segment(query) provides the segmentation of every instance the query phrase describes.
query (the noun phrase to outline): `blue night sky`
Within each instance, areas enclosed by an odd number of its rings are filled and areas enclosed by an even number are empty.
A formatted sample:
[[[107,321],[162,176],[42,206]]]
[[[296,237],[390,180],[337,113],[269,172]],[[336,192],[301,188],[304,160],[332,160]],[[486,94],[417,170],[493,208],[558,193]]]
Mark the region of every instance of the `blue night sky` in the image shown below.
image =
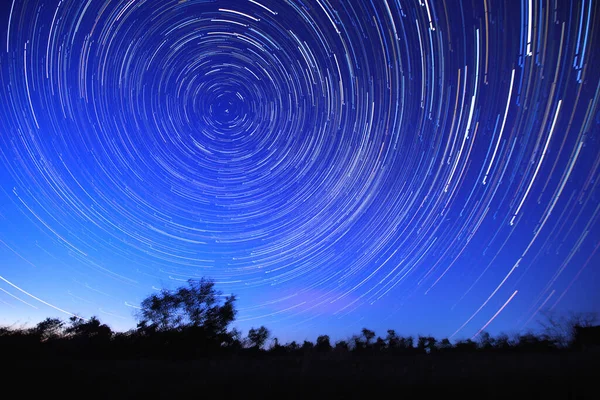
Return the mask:
[[[600,3],[591,1],[539,0],[255,0],[5,0],[0,8],[0,324],[34,324],[46,316],[95,315],[118,331],[135,327],[135,311],[142,298],[160,288],[175,288],[190,278],[211,277],[223,293],[238,295],[238,328],[265,325],[282,340],[314,340],[319,333],[342,339],[366,326],[380,334],[391,328],[402,334],[465,338],[485,329],[494,334],[534,328],[541,311],[600,311],[600,41]]]

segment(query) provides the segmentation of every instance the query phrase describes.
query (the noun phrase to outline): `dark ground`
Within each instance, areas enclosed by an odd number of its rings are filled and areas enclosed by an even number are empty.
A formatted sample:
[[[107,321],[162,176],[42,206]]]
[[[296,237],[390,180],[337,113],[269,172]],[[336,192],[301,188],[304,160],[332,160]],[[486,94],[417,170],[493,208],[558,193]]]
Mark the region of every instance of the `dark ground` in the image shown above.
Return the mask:
[[[263,355],[185,361],[149,360],[5,360],[0,378],[4,394],[8,388],[15,395],[1,398],[104,398],[108,399],[159,398],[171,399],[186,398],[282,398],[312,399],[316,398],[405,399],[438,398],[442,399],[467,398],[490,399],[600,399],[600,352],[563,352],[543,354],[493,354],[485,353],[394,356],[385,354],[360,356],[351,354],[302,357]]]

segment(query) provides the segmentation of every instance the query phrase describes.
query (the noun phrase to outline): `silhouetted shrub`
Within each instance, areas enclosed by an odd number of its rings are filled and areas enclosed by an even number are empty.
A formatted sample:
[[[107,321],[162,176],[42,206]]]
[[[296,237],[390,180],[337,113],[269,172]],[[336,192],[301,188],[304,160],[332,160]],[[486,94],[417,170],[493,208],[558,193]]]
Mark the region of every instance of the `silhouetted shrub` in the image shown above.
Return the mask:
[[[466,339],[468,340],[464,340],[458,341],[455,345],[455,349],[460,352],[472,352],[476,351],[478,347],[476,342],[470,339]]]
[[[529,333],[519,336],[518,346],[517,344],[518,349],[522,351],[535,352],[545,352],[554,350],[557,348],[555,342],[545,337],[539,337],[531,333]]]
[[[306,341],[303,342],[302,349],[305,352],[309,352],[313,350],[314,349],[314,345],[312,342],[304,340]]]
[[[572,347],[579,350],[592,349],[600,349],[600,326],[575,326],[572,344]]]

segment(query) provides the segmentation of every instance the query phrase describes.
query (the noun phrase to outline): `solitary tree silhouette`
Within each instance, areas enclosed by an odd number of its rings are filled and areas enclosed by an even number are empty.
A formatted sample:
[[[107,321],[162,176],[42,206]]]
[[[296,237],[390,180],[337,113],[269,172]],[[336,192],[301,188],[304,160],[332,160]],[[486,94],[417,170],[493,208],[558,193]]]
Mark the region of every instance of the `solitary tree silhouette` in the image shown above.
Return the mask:
[[[251,347],[255,349],[259,349],[263,347],[267,340],[270,335],[270,331],[266,327],[262,326],[258,329],[252,328],[250,329],[248,335],[248,341]]]
[[[366,328],[363,328],[361,332],[363,337],[364,337],[366,344],[367,347],[370,346],[371,342],[370,344],[371,340],[375,337],[375,332]]]
[[[315,349],[318,351],[323,352],[329,352],[332,348],[330,341],[330,337],[327,335],[321,335],[317,337]]]
[[[209,336],[215,336],[226,333],[227,326],[234,320],[236,313],[234,305],[236,299],[234,295],[225,297],[225,301],[221,304],[222,293],[214,288],[214,281],[203,278],[199,280],[189,280],[187,287],[183,286],[173,291],[164,289],[158,294],[153,294],[143,300],[141,304],[140,321],[138,325],[139,329],[159,330],[157,331],[180,330],[187,328],[201,328]]]

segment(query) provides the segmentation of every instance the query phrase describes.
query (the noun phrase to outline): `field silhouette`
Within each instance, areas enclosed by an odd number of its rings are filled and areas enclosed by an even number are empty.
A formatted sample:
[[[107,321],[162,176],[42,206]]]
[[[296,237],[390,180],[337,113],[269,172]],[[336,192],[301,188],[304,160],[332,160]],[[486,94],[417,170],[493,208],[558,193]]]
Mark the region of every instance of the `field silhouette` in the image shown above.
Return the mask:
[[[228,330],[236,315],[234,296],[223,298],[210,280],[202,279],[172,291],[165,290],[147,297],[141,304],[138,327],[127,332],[114,332],[97,318],[83,319],[75,316],[66,321],[50,317],[33,327],[0,327],[0,350],[8,370],[4,373],[5,383],[22,387],[22,395],[46,395],[59,383],[69,389],[62,397],[87,395],[96,398],[193,398],[255,394],[263,397],[294,398],[370,398],[382,393],[391,398],[412,398],[448,396],[487,398],[551,398],[572,399],[597,398],[599,390],[597,380],[600,375],[600,329],[591,313],[559,318],[552,314],[544,320],[542,334],[527,333],[494,337],[484,332],[476,338],[456,342],[424,336],[404,337],[389,329],[383,337],[366,328],[348,339],[331,343],[329,335],[319,335],[314,342],[280,344],[266,327],[252,328],[245,338],[236,329]]]

